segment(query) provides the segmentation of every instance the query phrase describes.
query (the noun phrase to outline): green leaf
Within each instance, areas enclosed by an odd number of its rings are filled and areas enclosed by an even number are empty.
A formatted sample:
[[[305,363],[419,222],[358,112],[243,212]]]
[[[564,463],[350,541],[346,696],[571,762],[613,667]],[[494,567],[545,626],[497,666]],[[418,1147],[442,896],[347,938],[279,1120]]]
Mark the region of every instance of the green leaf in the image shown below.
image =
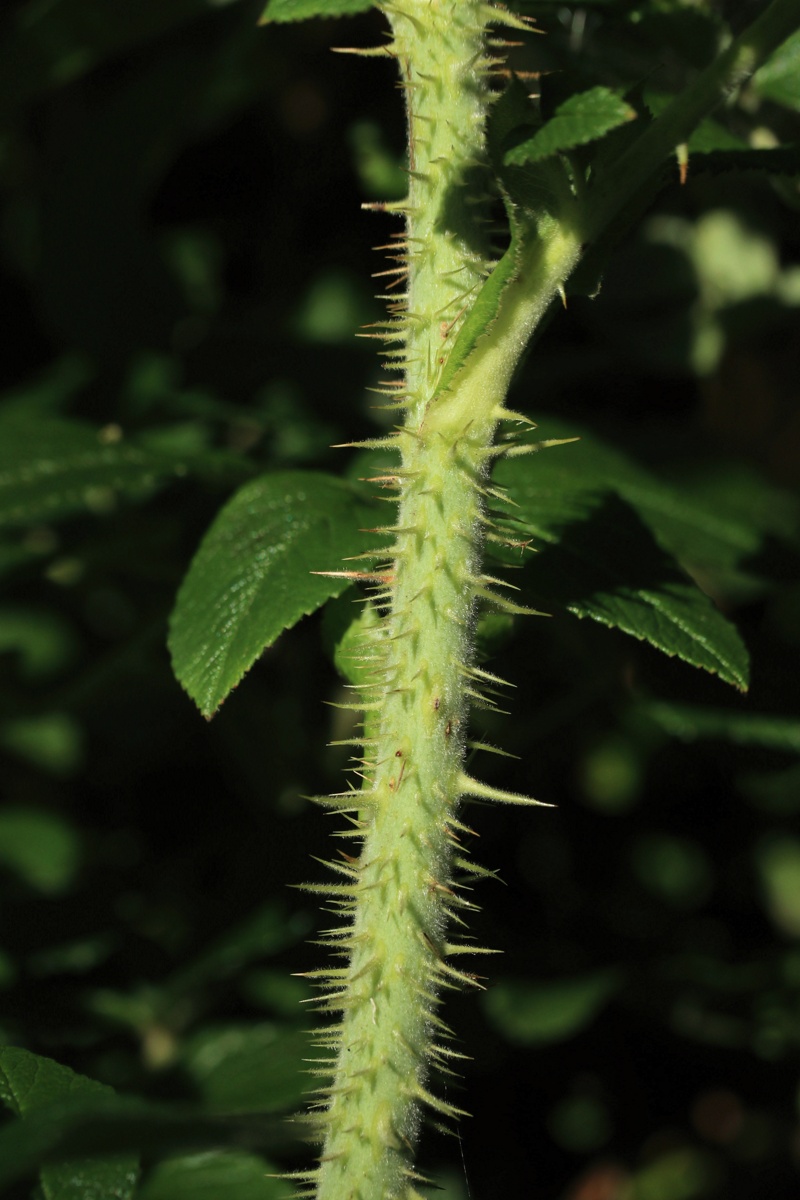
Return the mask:
[[[114,1096],[113,1089],[79,1074],[62,1065],[19,1048],[5,1047],[0,1050],[0,1100],[18,1117],[22,1119],[24,1141],[24,1126],[27,1118],[45,1112],[54,1105],[66,1102],[72,1103]],[[43,1166],[40,1177],[42,1191],[46,1200],[129,1200],[134,1195],[138,1174],[138,1164],[135,1157],[127,1155],[99,1158],[84,1158],[77,1155],[58,1165]],[[0,1179],[4,1156],[0,1151]],[[11,1148],[6,1145],[6,1157]]]
[[[504,154],[504,163],[508,166],[522,166],[599,139],[612,130],[636,118],[636,112],[614,92],[604,87],[596,87],[584,92],[575,94],[558,106],[553,117],[538,129],[532,137],[527,138]]]
[[[245,485],[220,512],[197,551],[177,598],[171,621],[169,644],[176,676],[205,716],[210,718],[256,660],[280,633],[348,587],[350,579],[314,573],[346,569],[346,560],[371,549],[377,536],[363,532],[363,527],[376,524],[376,515],[354,486],[318,472],[284,472],[264,476]]]
[[[639,1169],[632,1177],[628,1192],[629,1200],[702,1200],[718,1191],[722,1185],[720,1160],[707,1152],[686,1147],[660,1154],[655,1161]]]
[[[326,609],[326,618],[330,610],[331,617],[324,627],[323,633],[329,640],[334,664],[342,678],[355,687],[367,687],[373,680],[374,665],[365,653],[365,636],[380,626],[380,618],[374,605],[369,603],[355,607],[354,597],[346,594]]]
[[[303,1032],[288,1030],[270,1022],[256,1024],[206,1028],[183,1043],[182,1065],[196,1085],[206,1104],[217,1111],[234,1113],[251,1112],[272,1113],[289,1110],[299,1106],[307,1094],[309,1085],[302,1064],[309,1053],[308,1036]]]
[[[5,721],[0,727],[0,745],[33,764],[39,769],[52,775],[66,777],[74,774],[83,765],[83,732],[80,724],[72,714],[61,712],[52,712]]]
[[[182,996],[204,989],[211,984],[238,974],[247,963],[265,959],[298,942],[308,932],[297,917],[289,918],[282,905],[269,901],[258,908],[242,921],[231,928],[205,948],[194,958],[170,975],[166,984],[171,996]]]
[[[18,977],[18,970],[15,962],[4,950],[0,949],[0,991],[11,987],[16,981]]]
[[[487,992],[484,1003],[487,1014],[493,1025],[511,1041],[525,1045],[559,1042],[576,1035],[596,1017],[620,986],[620,977],[616,971],[608,970],[577,978],[532,984],[513,981],[500,982]]]
[[[747,149],[747,142],[740,137],[732,133],[723,125],[712,117],[706,117],[698,124],[689,137],[687,143],[690,153],[707,153],[711,151],[743,149]],[[647,87],[643,94],[643,101],[650,114],[654,117],[660,116],[676,99],[675,95],[655,90]]]
[[[286,1182],[269,1176],[276,1169],[259,1157],[239,1151],[206,1151],[169,1160],[158,1164],[139,1189],[136,1200],[222,1200],[283,1200],[286,1195]]]
[[[364,12],[376,6],[375,0],[270,0],[260,20],[260,24],[275,22],[290,22],[303,20],[314,17],[336,17]]]
[[[795,111],[800,111],[800,29],[782,45],[754,75],[751,82],[753,87],[762,97]]]
[[[143,499],[171,480],[193,474],[240,478],[247,467],[229,454],[213,453],[170,455],[156,452],[125,438],[116,425],[100,429],[79,421],[53,418],[31,420],[14,414],[0,418],[0,525],[24,525],[59,520],[84,510],[101,515],[114,511],[120,496]]]
[[[76,640],[73,629],[53,611],[16,607],[5,607],[0,610],[0,655],[12,653],[18,658],[20,678],[26,681],[45,679],[63,669],[76,655]]]
[[[563,165],[558,159],[523,168],[504,165],[504,154],[508,141],[535,124],[537,115],[520,81],[515,76],[492,108],[488,122],[487,139],[492,164],[501,186],[511,233],[511,243],[478,292],[452,346],[436,388],[436,397],[446,392],[480,340],[487,336],[497,320],[506,288],[520,275],[525,242],[534,242],[538,234],[545,238],[554,218],[571,200],[570,182]]]
[[[518,482],[533,489],[532,504],[541,492],[545,517],[557,495],[563,495],[568,520],[570,498],[583,492],[612,491],[628,502],[654,535],[659,544],[676,557],[688,571],[706,574],[711,569],[727,574],[740,571],[750,578],[800,579],[800,505],[795,495],[772,486],[744,464],[709,461],[706,456],[696,474],[684,463],[677,478],[662,477],[633,461],[628,455],[579,425],[548,419],[540,423],[539,434],[546,438],[580,438],[567,448],[537,455],[533,463],[518,458],[503,462],[497,467],[496,479],[513,489]]]
[[[689,138],[687,144],[689,154],[688,169],[690,174],[706,171],[716,174],[729,171],[756,171],[771,174],[795,175],[800,173],[800,144],[788,143],[772,148],[753,149],[741,137],[732,133],[718,121],[710,117],[700,122]],[[674,99],[673,95],[648,90],[644,98],[648,109],[654,117],[663,112]]]
[[[47,895],[58,895],[69,889],[80,867],[82,851],[79,835],[60,815],[47,811],[8,805],[0,810],[0,866],[12,871],[31,887]]]
[[[692,839],[676,837],[662,832],[651,832],[638,836],[631,847],[630,861],[633,872],[643,887],[663,901],[677,907],[696,908],[708,898],[713,878],[711,865],[700,844]]]
[[[689,741],[705,738],[715,738],[741,745],[752,745],[777,750],[800,753],[800,719],[764,714],[654,702],[645,705],[643,711],[670,735]]]
[[[765,900],[765,905],[776,926],[785,934],[793,938],[800,936],[800,840],[782,833],[773,833],[762,840],[757,848],[755,856]]]
[[[610,488],[587,491],[567,469],[559,487],[554,489],[552,475],[545,483],[539,472],[541,456],[533,464],[517,458],[497,469],[496,480],[508,490],[515,504],[514,529],[534,538],[535,553],[527,562],[525,589],[544,610],[558,607],[617,628],[691,664],[709,670],[740,689],[747,688],[748,654],[737,632],[699,588],[679,570],[670,556],[661,549],[632,506]],[[571,446],[558,450],[559,460],[569,462]],[[550,450],[545,457],[550,461],[557,456]]]
[[[515,277],[518,267],[516,242],[512,238],[512,243],[480,289],[460,330],[443,369],[436,391],[437,397],[449,389],[456,375],[472,352],[479,340],[487,335],[497,319],[502,294]]]
[[[211,1117],[192,1108],[165,1105],[105,1094],[100,1098],[86,1097],[52,1103],[20,1120],[13,1121],[0,1128],[0,1188],[33,1177],[43,1167],[50,1172],[56,1164],[64,1164],[79,1159],[143,1153],[151,1161],[160,1157],[193,1151],[219,1151],[231,1145],[257,1152],[283,1152],[293,1147],[299,1136],[284,1118],[265,1116]],[[127,1192],[96,1193],[88,1190],[83,1200],[121,1200]]]

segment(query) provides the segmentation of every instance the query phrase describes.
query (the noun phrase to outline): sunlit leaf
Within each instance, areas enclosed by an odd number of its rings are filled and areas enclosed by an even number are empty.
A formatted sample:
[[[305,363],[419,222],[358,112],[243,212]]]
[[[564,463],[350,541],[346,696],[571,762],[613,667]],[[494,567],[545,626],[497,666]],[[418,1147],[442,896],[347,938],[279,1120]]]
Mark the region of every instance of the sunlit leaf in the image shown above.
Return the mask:
[[[210,717],[266,648],[287,628],[344,590],[351,582],[346,576],[317,574],[324,571],[343,572],[360,565],[344,561],[370,549],[379,537],[362,531],[378,520],[357,489],[328,475],[311,472],[287,472],[266,475],[245,485],[220,512],[196,553],[178,596],[172,618],[169,644],[176,676],[205,716]]]
[[[612,130],[636,118],[636,112],[614,92],[604,87],[596,87],[570,97],[557,108],[552,118],[539,128],[535,133],[506,152],[504,161],[507,166],[521,166],[599,139]]]

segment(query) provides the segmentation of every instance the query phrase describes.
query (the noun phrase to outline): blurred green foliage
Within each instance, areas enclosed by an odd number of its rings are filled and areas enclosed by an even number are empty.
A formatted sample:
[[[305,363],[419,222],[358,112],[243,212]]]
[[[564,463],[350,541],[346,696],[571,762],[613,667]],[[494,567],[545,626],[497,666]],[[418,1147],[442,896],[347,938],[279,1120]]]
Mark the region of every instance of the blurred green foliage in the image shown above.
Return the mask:
[[[275,642],[209,726],[173,681],[165,646],[168,613],[199,541],[234,488],[262,470],[348,469],[335,444],[374,433],[376,361],[353,331],[382,314],[368,287],[390,220],[359,212],[359,203],[398,193],[404,122],[389,63],[353,63],[328,51],[335,43],[368,44],[381,34],[375,14],[337,22],[257,29],[262,3],[195,0],[106,5],[87,0],[13,0],[0,17],[0,252],[5,351],[0,366],[0,1026],[7,1110],[0,1121],[0,1178],[11,1200],[29,1196],[40,1162],[44,1196],[89,1196],[69,1154],[124,1155],[116,1166],[144,1200],[268,1200],[286,1191],[267,1172],[303,1167],[305,1152],[277,1115],[295,1109],[305,1088],[305,983],[292,975],[319,964],[311,939],[321,920],[292,884],[315,875],[311,854],[326,855],[329,827],[303,796],[339,788],[350,717],[321,702],[342,700],[330,635],[315,615]],[[477,713],[475,735],[520,757],[485,767],[491,781],[556,803],[552,812],[468,811],[483,862],[507,884],[481,883],[475,936],[506,953],[492,964],[485,1002],[456,997],[450,1014],[466,1050],[463,1145],[431,1138],[422,1155],[452,1200],[520,1194],[535,1200],[781,1200],[797,1194],[800,1036],[800,742],[800,545],[797,481],[800,476],[800,234],[797,177],[692,170],[687,183],[670,187],[611,259],[597,298],[572,297],[534,351],[511,400],[546,425],[580,427],[584,442],[541,456],[542,481],[572,469],[586,493],[647,512],[647,536],[672,553],[735,627],[751,663],[748,695],[589,619],[568,586],[551,620],[504,619],[479,631],[493,670],[517,683],[508,717]],[[571,91],[647,78],[658,62],[658,92],[674,91],[713,50],[722,20],[714,5],[533,5],[550,35],[515,51],[518,68],[551,72],[553,109],[565,74]],[[720,119],[728,136],[749,147],[798,141],[796,37]],[[16,1124],[20,1070],[56,1081],[37,1123]],[[58,1106],[86,1086],[85,1109]],[[541,561],[568,554],[542,540]]]

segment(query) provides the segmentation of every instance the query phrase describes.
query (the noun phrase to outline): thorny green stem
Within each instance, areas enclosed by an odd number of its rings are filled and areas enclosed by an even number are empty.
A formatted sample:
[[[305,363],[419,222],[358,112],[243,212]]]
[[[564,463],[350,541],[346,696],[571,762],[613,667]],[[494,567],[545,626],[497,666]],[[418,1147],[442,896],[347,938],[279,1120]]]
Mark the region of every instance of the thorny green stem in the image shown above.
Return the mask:
[[[321,1090],[316,1122],[325,1138],[319,1167],[296,1177],[317,1200],[414,1200],[413,1161],[423,1107],[449,1119],[460,1111],[431,1092],[429,1075],[446,1071],[456,1054],[438,1010],[442,990],[478,982],[449,963],[452,953],[482,952],[469,943],[448,944],[446,929],[471,907],[453,876],[463,862],[458,804],[464,795],[522,804],[537,802],[481,784],[464,774],[467,715],[472,704],[489,705],[498,680],[474,665],[473,628],[478,603],[525,611],[495,591],[499,582],[481,574],[482,542],[493,494],[486,481],[497,424],[514,416],[503,408],[512,374],[535,327],[579,260],[583,244],[614,213],[617,194],[597,198],[599,215],[576,215],[576,204],[517,246],[513,275],[501,293],[497,317],[441,395],[436,390],[447,356],[489,267],[484,226],[486,117],[489,103],[487,29],[494,20],[517,21],[480,0],[387,0],[381,5],[389,19],[408,110],[410,158],[409,197],[398,209],[405,217],[405,231],[391,243],[388,280],[405,281],[405,296],[387,289],[391,316],[377,334],[404,380],[386,388],[388,397],[407,412],[404,427],[376,444],[401,454],[401,466],[380,466],[375,480],[399,491],[398,520],[385,530],[394,543],[370,557],[390,563],[365,570],[363,579],[374,586],[362,656],[372,675],[358,708],[367,710],[364,757],[358,760],[364,786],[321,801],[347,815],[362,852],[332,865],[345,882],[310,888],[326,894],[350,923],[327,936],[344,965],[310,973],[325,994],[318,1007],[341,1018],[318,1032],[319,1074],[334,1080]],[[656,171],[689,127],[668,110],[630,150],[627,180],[636,186]],[[694,123],[742,73],[746,41],[740,38],[683,104]],[[757,58],[774,45],[774,27],[768,38],[759,34]],[[767,14],[797,7],[798,0],[775,0]]]
[[[324,1007],[342,1010],[342,1023],[323,1037],[336,1056],[335,1083],[325,1097],[326,1140],[316,1184],[318,1200],[384,1200],[414,1196],[412,1162],[423,1105],[448,1118],[460,1111],[428,1090],[430,1069],[445,1070],[454,1053],[437,1010],[441,989],[474,982],[447,962],[446,926],[469,904],[452,877],[461,827],[455,811],[463,793],[483,788],[466,779],[463,770],[468,708],[487,682],[472,663],[472,630],[477,599],[493,594],[479,567],[486,455],[499,414],[497,402],[475,412],[467,396],[448,411],[428,412],[443,363],[474,294],[488,271],[485,226],[485,129],[488,97],[485,25],[496,13],[476,0],[405,0],[386,5],[409,112],[410,182],[404,235],[397,239],[397,278],[405,278],[406,290],[384,332],[390,349],[402,338],[403,393],[393,396],[408,413],[393,447],[402,451],[402,468],[385,468],[401,494],[390,564],[379,581],[377,601],[389,609],[370,642],[377,665],[371,702],[380,707],[369,723],[378,732],[365,786],[357,800],[364,849],[340,900],[353,911],[352,924],[337,944],[350,955],[348,966],[327,981],[336,990]]]

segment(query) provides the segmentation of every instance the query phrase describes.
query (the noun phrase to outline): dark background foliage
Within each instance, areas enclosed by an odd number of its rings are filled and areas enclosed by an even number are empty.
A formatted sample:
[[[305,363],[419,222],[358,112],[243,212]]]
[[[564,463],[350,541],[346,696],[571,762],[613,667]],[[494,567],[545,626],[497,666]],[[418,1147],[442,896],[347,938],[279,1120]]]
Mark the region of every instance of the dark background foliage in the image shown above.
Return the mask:
[[[331,823],[302,797],[340,787],[344,754],[325,745],[345,732],[331,701],[341,694],[321,616],[306,619],[269,650],[210,725],[201,719],[172,676],[165,646],[168,613],[194,550],[221,503],[252,468],[344,468],[345,455],[329,447],[375,429],[369,390],[378,373],[370,344],[352,335],[381,312],[369,286],[392,223],[360,203],[402,193],[403,116],[391,63],[330,54],[331,45],[374,43],[381,23],[371,17],[258,29],[259,3],[162,0],[107,6],[93,0],[25,1],[6,7],[0,41],[2,336],[0,419],[77,418],[170,454],[226,450],[225,467],[124,496],[89,483],[67,513],[10,520],[0,539],[0,892],[0,1032],[3,1042],[54,1059],[125,1093],[243,1113],[289,1111],[301,1101],[305,983],[291,974],[318,965],[315,906],[289,886],[322,872],[310,855],[328,855]],[[492,761],[484,773],[558,806],[529,813],[468,808],[477,858],[504,880],[480,884],[474,933],[505,956],[491,961],[485,994],[454,998],[448,1013],[472,1060],[464,1070],[462,1144],[431,1136],[422,1156],[453,1200],[518,1194],[538,1200],[776,1200],[796,1194],[800,1138],[797,1068],[800,1045],[800,700],[800,548],[796,484],[800,468],[800,231],[796,184],[748,175],[691,174],[685,187],[674,182],[616,253],[597,298],[572,297],[531,354],[512,401],[538,419],[570,417],[707,503],[732,553],[684,563],[742,633],[753,658],[749,695],[566,610],[518,622],[490,668],[515,682],[507,717],[477,713],[475,730],[521,758]],[[548,35],[521,52],[520,66],[551,71],[543,103],[555,103],[570,60],[569,88],[646,79],[657,61],[661,91],[679,87],[689,67],[707,59],[721,17],[667,2],[638,19],[629,3],[541,10]],[[194,1180],[236,1200],[279,1195],[260,1163],[241,1152],[224,1160],[183,1158],[144,1174],[147,1197],[191,1197]],[[728,121],[790,139],[797,133],[793,107],[754,90]],[[285,1167],[304,1161],[288,1138],[275,1159]]]

